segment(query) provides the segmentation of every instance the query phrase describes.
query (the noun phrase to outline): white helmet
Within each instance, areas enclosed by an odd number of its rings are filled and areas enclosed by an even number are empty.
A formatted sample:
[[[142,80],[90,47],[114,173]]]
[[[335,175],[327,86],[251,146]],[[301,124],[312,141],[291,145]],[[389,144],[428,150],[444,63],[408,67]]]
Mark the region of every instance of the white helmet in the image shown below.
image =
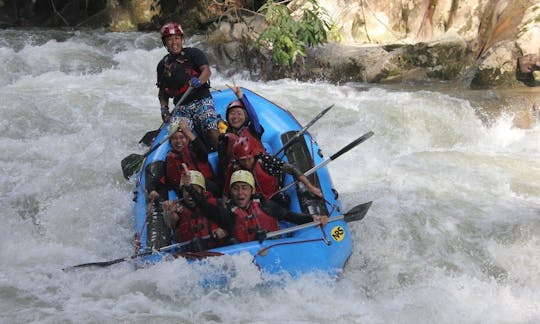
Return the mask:
[[[199,186],[204,190],[206,190],[205,181],[205,179],[202,173],[196,170],[189,170],[190,184]]]
[[[246,170],[239,170],[234,172],[231,176],[230,182],[230,186],[231,188],[233,184],[237,182],[244,182],[248,184],[254,189],[255,189],[255,182],[252,173]]]
[[[190,128],[191,129],[193,129],[193,125],[190,119],[185,117],[172,117],[168,129],[168,135],[171,136],[178,131],[180,131],[179,125],[181,120],[184,120]]]

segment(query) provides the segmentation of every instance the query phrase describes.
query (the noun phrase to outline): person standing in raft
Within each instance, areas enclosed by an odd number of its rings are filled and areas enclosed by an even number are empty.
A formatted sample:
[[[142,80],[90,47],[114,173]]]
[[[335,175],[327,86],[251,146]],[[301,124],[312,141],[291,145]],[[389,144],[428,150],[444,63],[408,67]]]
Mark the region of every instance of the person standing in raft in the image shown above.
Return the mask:
[[[219,155],[218,169],[222,184],[223,183],[224,173],[228,165],[233,159],[233,146],[239,137],[250,137],[255,146],[256,153],[266,152],[261,140],[264,129],[260,124],[255,110],[247,97],[243,93],[241,89],[234,84],[231,88],[236,95],[238,99],[230,102],[227,107],[226,112],[226,119],[227,125],[226,132],[220,135],[220,144],[218,149]]]
[[[215,111],[214,102],[210,92],[209,80],[211,72],[207,58],[201,50],[191,47],[183,47],[183,32],[179,23],[170,22],[161,27],[161,35],[163,43],[169,53],[157,64],[157,86],[159,90],[158,96],[161,108],[161,115],[164,122],[168,121],[171,116],[169,109],[169,98],[173,98],[173,103],[176,105],[184,93],[191,87],[191,92],[177,110],[173,114],[190,118],[198,131],[204,133],[206,144],[212,149],[217,149],[219,133],[218,128],[218,119]]]
[[[149,198],[152,202],[159,198],[159,195],[157,186],[164,185],[169,189],[173,189],[180,196],[181,177],[185,174],[184,164],[188,170],[195,170],[202,173],[206,181],[206,186],[214,196],[219,197],[221,191],[218,186],[214,181],[214,174],[211,166],[208,160],[208,151],[201,139],[196,136],[191,130],[191,125],[190,120],[184,117],[173,117],[169,126],[169,130],[171,150],[166,157],[166,171],[164,179],[159,179],[160,183],[156,184],[149,183],[148,187],[149,191]]]
[[[320,189],[312,184],[306,176],[293,165],[285,162],[266,153],[257,152],[256,145],[250,137],[243,137],[238,139],[234,146],[234,154],[235,160],[228,165],[225,178],[225,185],[223,188],[223,198],[225,202],[229,191],[230,178],[233,172],[237,170],[248,170],[253,174],[255,181],[254,189],[261,194],[267,199],[272,199],[284,206],[288,205],[287,198],[274,194],[279,190],[280,181],[285,173],[291,174],[303,184],[311,193],[317,197],[322,198],[322,193]]]
[[[205,180],[201,172],[192,170],[188,170],[185,166],[185,172],[181,182],[181,195],[179,200],[171,201],[165,201],[163,204],[163,218],[168,227],[172,230],[173,234],[172,239],[177,242],[183,242],[192,241],[189,245],[183,247],[183,251],[197,252],[225,245],[227,233],[222,227],[230,226],[230,222],[226,217],[227,213],[222,207],[218,207],[217,202],[215,197],[205,190]]]
[[[319,221],[323,227],[328,223],[328,216],[324,215],[312,215],[292,212],[282,207],[278,204],[270,200],[266,200],[258,194],[255,194],[255,181],[251,172],[244,170],[238,170],[233,173],[230,180],[230,186],[231,200],[228,206],[230,222],[229,228],[231,239],[237,243],[264,239],[266,233],[278,230],[279,228],[278,222],[282,220],[297,224],[302,224],[314,221]]]

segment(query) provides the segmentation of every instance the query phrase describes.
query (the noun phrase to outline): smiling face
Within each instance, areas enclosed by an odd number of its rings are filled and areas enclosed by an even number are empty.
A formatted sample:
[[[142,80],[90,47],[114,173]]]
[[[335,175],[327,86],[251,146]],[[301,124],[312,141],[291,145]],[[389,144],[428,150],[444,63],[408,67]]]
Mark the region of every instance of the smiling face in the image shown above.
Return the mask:
[[[193,199],[191,195],[189,193],[185,188],[186,187],[182,187],[182,196],[184,200],[184,203],[187,207],[192,208],[192,209],[196,207],[196,203]],[[201,193],[203,192],[203,189],[198,185],[192,185],[196,192]]]
[[[177,153],[181,153],[184,147],[186,147],[189,143],[189,139],[180,131],[176,131],[170,138],[171,149]]]
[[[227,120],[229,124],[229,126],[233,128],[234,129],[238,129],[242,127],[246,121],[246,114],[244,109],[239,107],[234,107],[236,108],[231,108],[227,113]]]
[[[178,34],[176,35],[171,35],[166,37],[165,40],[165,45],[169,53],[170,53],[174,55],[179,54],[182,50],[182,36]]]
[[[236,182],[231,185],[230,192],[231,198],[235,205],[241,208],[246,209],[249,205],[251,201],[251,196],[254,189],[248,183],[244,182]]]

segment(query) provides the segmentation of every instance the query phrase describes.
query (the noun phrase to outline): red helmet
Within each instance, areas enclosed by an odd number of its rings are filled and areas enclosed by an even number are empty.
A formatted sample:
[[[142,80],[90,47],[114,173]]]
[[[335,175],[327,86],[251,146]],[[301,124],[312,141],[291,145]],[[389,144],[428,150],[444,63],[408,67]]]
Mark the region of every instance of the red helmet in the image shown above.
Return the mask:
[[[240,108],[245,110],[245,107],[242,101],[240,100],[235,100],[231,102],[230,102],[227,107],[225,116],[226,116],[227,121],[229,121],[228,116],[230,110],[234,108]],[[248,115],[247,115],[245,111],[244,112],[246,122],[249,121]]]
[[[241,108],[245,109],[243,102],[241,100],[237,99],[229,103],[227,107],[227,112],[229,109],[236,108]]]
[[[168,36],[173,35],[178,35],[182,36],[183,35],[183,31],[179,23],[174,22],[170,22],[163,25],[160,31],[161,33],[162,39],[163,39]]]
[[[252,139],[250,137],[244,136],[246,137],[239,137],[234,145],[233,151],[235,159],[239,159],[248,158],[255,156],[256,152],[256,146]]]

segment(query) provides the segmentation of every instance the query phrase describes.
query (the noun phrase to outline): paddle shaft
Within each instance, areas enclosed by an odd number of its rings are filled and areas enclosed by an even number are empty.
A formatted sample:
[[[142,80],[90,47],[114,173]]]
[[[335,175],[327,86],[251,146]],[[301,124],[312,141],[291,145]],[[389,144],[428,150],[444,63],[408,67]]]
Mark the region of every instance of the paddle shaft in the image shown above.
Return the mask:
[[[72,266],[62,269],[64,271],[77,268],[93,266],[106,267],[115,264],[135,259],[144,256],[150,255],[157,252],[164,252],[190,244],[193,241],[185,241],[160,248],[155,251],[154,250],[108,261],[87,263]],[[372,201],[358,205],[351,209],[349,212],[330,218],[328,222],[332,222],[340,220],[345,220],[346,222],[350,222],[360,220],[364,218],[372,204]],[[275,237],[307,228],[317,226],[321,224],[319,221],[315,221],[299,225],[268,233],[265,236],[266,239]],[[201,238],[206,239],[211,236],[208,235]]]
[[[304,173],[306,177],[312,174],[328,164],[332,161],[336,159],[356,146],[371,137],[374,133],[371,131],[369,131],[344,147],[340,150],[331,156],[327,159],[320,163]],[[298,183],[299,180],[297,179],[279,190],[271,196],[274,196],[279,193],[285,191]]]
[[[138,143],[143,143],[149,147],[152,143],[154,139],[161,130],[163,128],[162,127],[167,123],[163,122],[162,123],[158,129],[147,132],[141,139]],[[185,99],[189,93],[190,93],[192,88],[190,87],[189,87],[180,99],[173,109],[172,113],[171,111],[171,116],[175,111]]]
[[[124,177],[127,179],[136,172],[141,166],[145,158],[167,141],[168,141],[172,134],[168,134],[157,144],[153,146],[142,155],[136,154],[134,153],[126,157],[121,161],[121,165]],[[189,94],[193,88],[189,87],[180,99],[173,109],[173,114]],[[164,122],[160,127],[159,132],[166,123]]]
[[[194,88],[190,86],[184,93],[173,109],[171,113],[171,117],[174,113],[180,106],[185,100],[192,90]],[[170,138],[172,134],[170,134],[166,136],[160,142],[142,156],[146,157],[165,142]],[[160,127],[160,130],[165,124],[164,122]]]
[[[154,251],[149,251],[141,253],[126,257],[116,259],[108,261],[86,263],[68,267],[63,269],[65,271],[74,268],[93,266],[107,267],[108,266],[126,261],[132,260],[140,257],[150,255],[157,252],[164,252],[187,245],[191,243],[191,241],[185,241],[187,242],[182,242],[163,247],[158,249]],[[208,236],[202,238],[210,238]]]
[[[289,140],[275,153],[272,155],[275,157],[281,152],[287,150],[291,145],[295,143],[297,139],[304,135],[307,130],[316,122],[323,116],[332,108],[335,106],[333,104],[322,111],[316,116],[307,124],[299,131]]]
[[[329,218],[328,223],[340,220],[344,220],[348,222],[360,220],[364,218],[372,203],[371,200],[370,202],[359,205],[355,207],[348,212],[344,214]],[[317,226],[321,224],[319,221],[314,221],[307,223],[298,225],[272,232],[266,234],[266,238],[271,238],[286,234],[307,228]]]

